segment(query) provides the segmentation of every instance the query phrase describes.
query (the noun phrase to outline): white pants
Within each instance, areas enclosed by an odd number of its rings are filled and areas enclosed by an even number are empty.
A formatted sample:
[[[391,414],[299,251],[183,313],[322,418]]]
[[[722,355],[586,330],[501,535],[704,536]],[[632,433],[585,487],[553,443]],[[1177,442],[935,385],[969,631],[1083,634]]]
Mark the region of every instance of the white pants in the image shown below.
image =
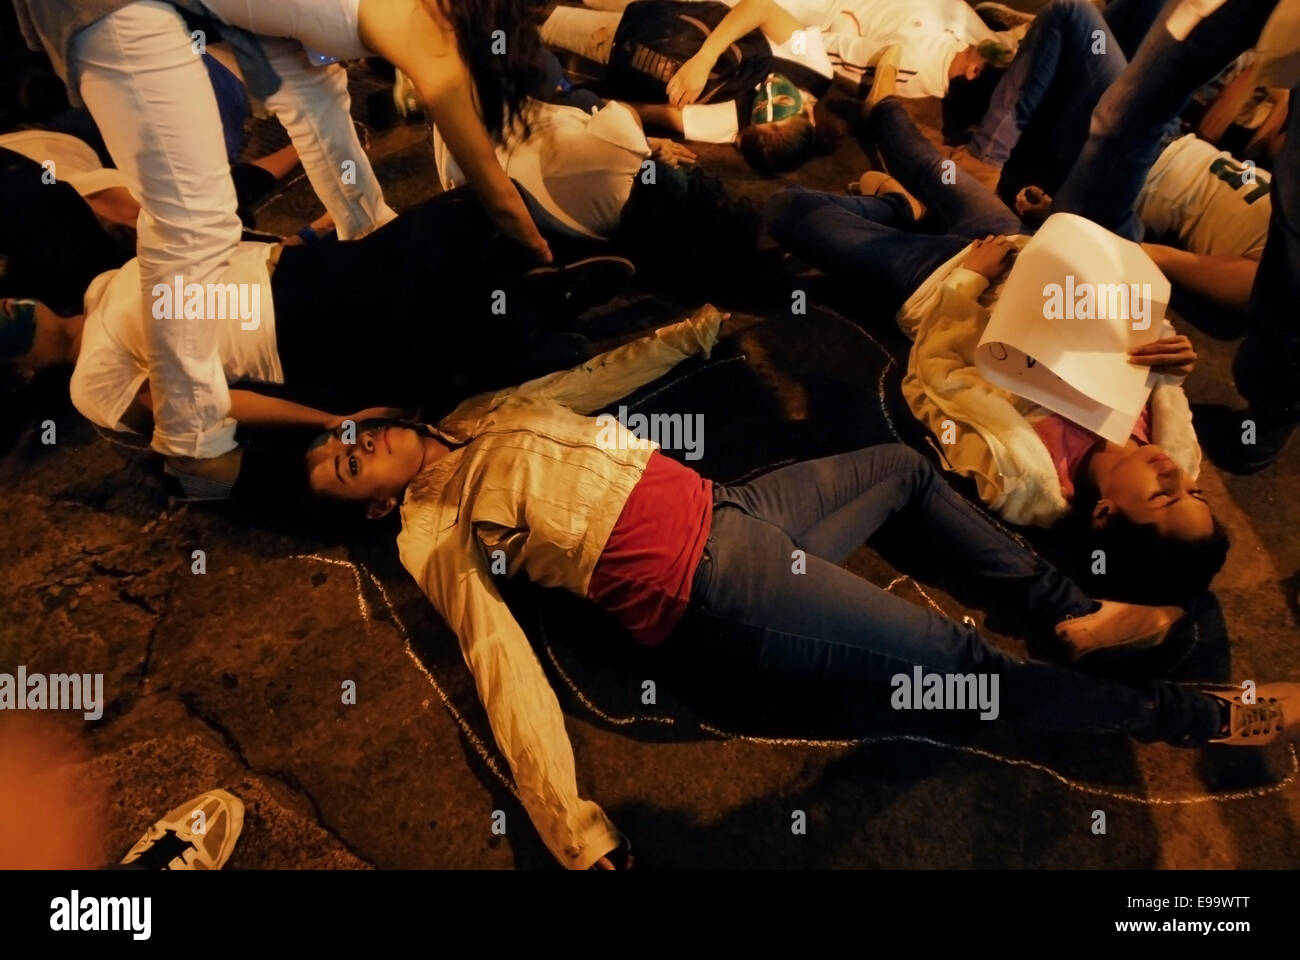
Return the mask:
[[[137,0],[75,35],[68,71],[99,128],[111,155],[142,203],[137,227],[150,386],[155,415],[154,449],[164,454],[207,458],[233,450],[235,423],[229,417],[229,395],[219,352],[222,320],[214,318],[153,318],[153,288],[158,283],[221,283],[241,234],[217,104],[206,70],[180,14],[168,2]],[[266,103],[288,130],[312,185],[336,222],[341,240],[363,235],[397,216],[388,206],[351,122],[345,72],[340,66],[310,67],[299,42],[267,38],[262,44],[283,85]],[[335,17],[310,17],[313,49],[348,57],[363,54],[355,28],[355,0],[287,0],[262,6],[335,10]],[[339,26],[348,24],[346,9],[351,8],[352,44],[344,43]],[[335,27],[332,41],[319,26],[327,21]],[[252,7],[250,0],[230,7]],[[223,3],[212,0],[214,14]]]

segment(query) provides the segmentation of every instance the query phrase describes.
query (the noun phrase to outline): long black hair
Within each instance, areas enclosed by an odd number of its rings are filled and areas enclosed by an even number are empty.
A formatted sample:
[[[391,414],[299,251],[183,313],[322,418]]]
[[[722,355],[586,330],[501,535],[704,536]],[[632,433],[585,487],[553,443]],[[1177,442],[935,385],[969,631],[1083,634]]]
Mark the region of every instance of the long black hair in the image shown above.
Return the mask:
[[[422,0],[430,12],[452,26],[459,52],[471,75],[485,126],[494,139],[519,119],[526,98],[534,89],[540,76],[539,57],[541,46],[536,22],[534,0]]]

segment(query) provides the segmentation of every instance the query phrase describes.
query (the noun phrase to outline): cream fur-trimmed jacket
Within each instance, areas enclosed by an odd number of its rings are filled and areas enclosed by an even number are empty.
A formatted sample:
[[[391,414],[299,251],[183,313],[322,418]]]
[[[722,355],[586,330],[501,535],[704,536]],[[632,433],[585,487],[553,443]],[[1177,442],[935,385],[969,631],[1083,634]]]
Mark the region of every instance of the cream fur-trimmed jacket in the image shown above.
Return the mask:
[[[662,375],[690,356],[710,354],[719,332],[721,315],[708,305],[686,319],[600,355],[578,367],[465,401],[432,430],[453,449],[420,472],[407,488],[400,509],[402,528],[397,541],[400,559],[458,639],[497,744],[511,768],[520,799],[546,847],[566,868],[585,869],[619,844],[619,833],[598,805],[579,796],[573,755],[560,705],[529,642],[503,600],[492,569],[496,555],[503,558],[507,576],[522,572],[531,581],[586,596],[590,577],[632,489],[641,477],[654,449],[614,423],[587,416]],[[620,431],[619,443],[608,442],[610,426]]]
[[[944,436],[946,420],[955,424],[955,443],[934,445],[950,470],[972,479],[984,504],[1012,524],[1050,527],[1069,512],[1051,456],[1026,416],[1042,409],[1037,404],[989,384],[973,363],[976,349],[1002,285],[960,265],[970,251],[969,246],[938,268],[904,304],[896,317],[902,331],[914,341],[901,389],[913,414],[937,437]],[[1179,378],[1161,376],[1150,398],[1152,439],[1193,479],[1199,474],[1201,454],[1192,425],[1191,412]],[[1027,235],[1010,238],[1019,250],[1029,241]]]

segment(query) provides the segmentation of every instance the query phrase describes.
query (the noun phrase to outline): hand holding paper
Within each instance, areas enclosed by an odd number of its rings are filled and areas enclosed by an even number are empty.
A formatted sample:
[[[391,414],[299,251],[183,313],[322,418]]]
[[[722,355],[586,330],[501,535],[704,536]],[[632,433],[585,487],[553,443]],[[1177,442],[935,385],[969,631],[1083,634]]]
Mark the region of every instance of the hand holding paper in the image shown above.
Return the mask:
[[[1088,220],[1071,214],[1054,214],[1021,250],[994,307],[976,352],[976,365],[988,382],[1036,402],[1115,443],[1126,442],[1154,384],[1154,373],[1128,360],[1130,351],[1160,338],[1171,285],[1138,244],[1122,239]]]

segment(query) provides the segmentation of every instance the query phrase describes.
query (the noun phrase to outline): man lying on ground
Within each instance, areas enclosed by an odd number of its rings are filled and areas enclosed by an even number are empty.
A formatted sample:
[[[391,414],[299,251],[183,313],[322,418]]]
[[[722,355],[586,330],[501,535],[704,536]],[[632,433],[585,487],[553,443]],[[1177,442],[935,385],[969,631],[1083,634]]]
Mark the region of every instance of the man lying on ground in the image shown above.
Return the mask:
[[[554,9],[540,29],[544,44],[574,53],[607,67],[606,84],[613,94],[635,106],[645,122],[700,142],[735,143],[747,161],[763,174],[794,170],[812,155],[815,141],[814,106],[829,91],[834,70],[817,37],[795,36],[801,24],[774,4],[767,18],[753,23],[712,55],[714,62],[694,100],[679,107],[668,102],[668,82],[686,60],[710,47],[712,35],[732,12],[725,4],[700,0],[639,0],[618,11],[561,6]]]
[[[1015,724],[1066,731],[1115,733],[1176,744],[1263,744],[1300,731],[1300,684],[1261,684],[1257,705],[1244,704],[1233,691],[1156,680],[1130,685],[1046,662],[1013,658],[984,639],[974,625],[953,620],[877,587],[842,567],[848,556],[890,519],[926,542],[942,544],[953,567],[966,572],[990,600],[1024,608],[1076,660],[1160,643],[1180,610],[1093,601],[1047,562],[998,529],[953,490],[923,456],[902,445],[884,445],[783,467],[737,486],[712,482],[625,430],[619,420],[589,416],[694,355],[710,355],[724,317],[706,306],[690,317],[570,370],[468,401],[436,425],[385,422],[361,426],[352,444],[337,430],[306,455],[310,487],[320,497],[349,504],[376,518],[400,510],[399,557],[460,643],[496,740],[512,771],[521,801],[547,848],[566,868],[611,867],[621,834],[597,804],[581,797],[561,707],[527,638],[504,602],[497,579],[522,575],[536,584],[568,590],[608,611],[632,636],[687,672],[706,673],[709,662],[725,665],[727,683],[756,671],[774,679],[855,687],[855,703],[888,702],[891,677],[918,667],[940,673],[998,675],[1001,715]],[[806,554],[806,572],[792,575],[791,556]]]

